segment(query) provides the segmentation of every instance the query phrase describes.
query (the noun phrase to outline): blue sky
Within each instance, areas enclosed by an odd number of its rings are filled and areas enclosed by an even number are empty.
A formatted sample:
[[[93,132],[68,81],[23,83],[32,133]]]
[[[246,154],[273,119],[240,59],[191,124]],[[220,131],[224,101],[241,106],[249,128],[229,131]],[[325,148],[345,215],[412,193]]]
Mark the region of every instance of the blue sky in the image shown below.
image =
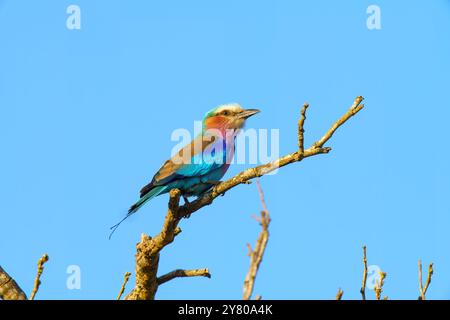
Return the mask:
[[[420,1],[235,1],[81,1],[24,1],[0,0],[0,140],[2,151],[0,161],[0,264],[30,293],[38,259],[45,251],[50,255],[37,299],[115,299],[126,271],[134,271],[135,246],[142,232],[152,235],[159,231],[165,213],[167,195],[153,200],[120,228],[111,241],[107,240],[110,228],[137,198],[139,190],[169,156],[174,143],[169,137],[175,128],[191,128],[212,106],[235,101],[249,108],[260,108],[262,112],[250,120],[250,128],[280,129],[280,153],[289,153],[296,149],[296,124],[300,106],[306,101],[311,104],[306,125],[306,144],[313,143],[350,105],[357,94],[365,97],[366,108],[346,125],[328,142],[333,152],[289,166],[261,180],[272,219],[270,239],[254,290],[266,299],[331,299],[341,287],[346,299],[358,299],[362,274],[361,245],[367,244],[369,264],[379,266],[388,274],[383,292],[391,298],[417,299],[417,259],[435,263],[435,274],[427,297],[434,299],[450,299],[450,206],[448,200],[450,185],[448,138],[450,57],[450,2],[446,0]],[[239,299],[249,262],[245,243],[254,243],[260,228],[251,216],[261,210],[255,184],[235,189],[180,224],[183,232],[161,255],[160,274],[179,268],[209,268],[213,278],[178,279],[161,286],[156,298]],[[66,9],[71,3],[81,7],[81,30],[66,29]],[[381,8],[382,30],[368,30],[366,8],[373,3]],[[81,290],[66,289],[67,266],[76,265],[81,268]],[[250,165],[235,165],[227,172],[227,178]]]

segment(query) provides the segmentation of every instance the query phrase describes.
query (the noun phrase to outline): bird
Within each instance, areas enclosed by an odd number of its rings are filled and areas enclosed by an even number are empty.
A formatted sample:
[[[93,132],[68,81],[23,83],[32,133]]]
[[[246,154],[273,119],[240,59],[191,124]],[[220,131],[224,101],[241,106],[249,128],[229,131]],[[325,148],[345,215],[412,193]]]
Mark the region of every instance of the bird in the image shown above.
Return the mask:
[[[218,184],[227,171],[235,152],[235,139],[249,118],[261,111],[257,109],[245,109],[236,103],[231,103],[217,106],[206,113],[202,121],[202,132],[163,164],[153,177],[151,182],[142,187],[139,200],[130,207],[126,216],[111,228],[110,238],[115,231],[123,221],[136,212],[147,202],[155,197],[169,192],[173,189],[179,189],[184,199],[188,204],[188,197],[194,196],[199,197]]]

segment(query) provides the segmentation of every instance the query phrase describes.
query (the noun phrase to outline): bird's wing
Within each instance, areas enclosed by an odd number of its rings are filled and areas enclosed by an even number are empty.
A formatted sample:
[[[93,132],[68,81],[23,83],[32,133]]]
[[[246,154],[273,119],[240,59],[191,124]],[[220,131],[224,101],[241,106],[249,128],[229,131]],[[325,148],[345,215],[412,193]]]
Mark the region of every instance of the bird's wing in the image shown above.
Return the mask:
[[[219,139],[210,139],[206,138],[202,135],[199,135],[189,144],[184,147],[175,155],[170,159],[165,162],[155,175],[150,183],[143,187],[140,192],[140,196],[143,197],[156,186],[165,185],[174,180],[203,175],[208,173],[220,167],[224,164],[226,150],[223,140]]]

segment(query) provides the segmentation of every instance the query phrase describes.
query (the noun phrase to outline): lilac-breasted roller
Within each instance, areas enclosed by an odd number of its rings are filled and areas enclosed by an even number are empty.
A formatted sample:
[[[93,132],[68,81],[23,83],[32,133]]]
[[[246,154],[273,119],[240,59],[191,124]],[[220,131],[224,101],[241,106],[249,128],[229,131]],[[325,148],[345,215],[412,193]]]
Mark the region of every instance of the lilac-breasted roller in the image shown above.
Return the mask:
[[[235,145],[235,138],[249,117],[260,111],[256,109],[244,109],[238,104],[225,104],[217,107],[209,111],[205,116],[202,123],[202,132],[189,144],[185,146],[170,159],[166,161],[154,176],[152,180],[140,190],[140,199],[128,209],[128,213],[124,219],[114,226],[111,235],[119,225],[123,221],[142,207],[146,202],[155,197],[176,188],[180,190],[184,198],[191,196],[200,196],[217,184],[227,171],[234,155]]]

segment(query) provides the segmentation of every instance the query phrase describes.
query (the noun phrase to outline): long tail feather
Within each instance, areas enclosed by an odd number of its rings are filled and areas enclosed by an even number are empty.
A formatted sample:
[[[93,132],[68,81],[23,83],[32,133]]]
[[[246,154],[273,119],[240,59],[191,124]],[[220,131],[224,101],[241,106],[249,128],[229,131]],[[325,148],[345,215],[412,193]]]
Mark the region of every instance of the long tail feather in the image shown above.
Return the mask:
[[[159,195],[165,192],[167,188],[167,186],[159,186],[154,188],[145,195],[145,196],[141,198],[134,204],[130,207],[126,216],[116,224],[110,228],[112,230],[109,236],[110,240],[112,236],[117,229],[123,221],[124,221],[141,208],[146,202]]]

